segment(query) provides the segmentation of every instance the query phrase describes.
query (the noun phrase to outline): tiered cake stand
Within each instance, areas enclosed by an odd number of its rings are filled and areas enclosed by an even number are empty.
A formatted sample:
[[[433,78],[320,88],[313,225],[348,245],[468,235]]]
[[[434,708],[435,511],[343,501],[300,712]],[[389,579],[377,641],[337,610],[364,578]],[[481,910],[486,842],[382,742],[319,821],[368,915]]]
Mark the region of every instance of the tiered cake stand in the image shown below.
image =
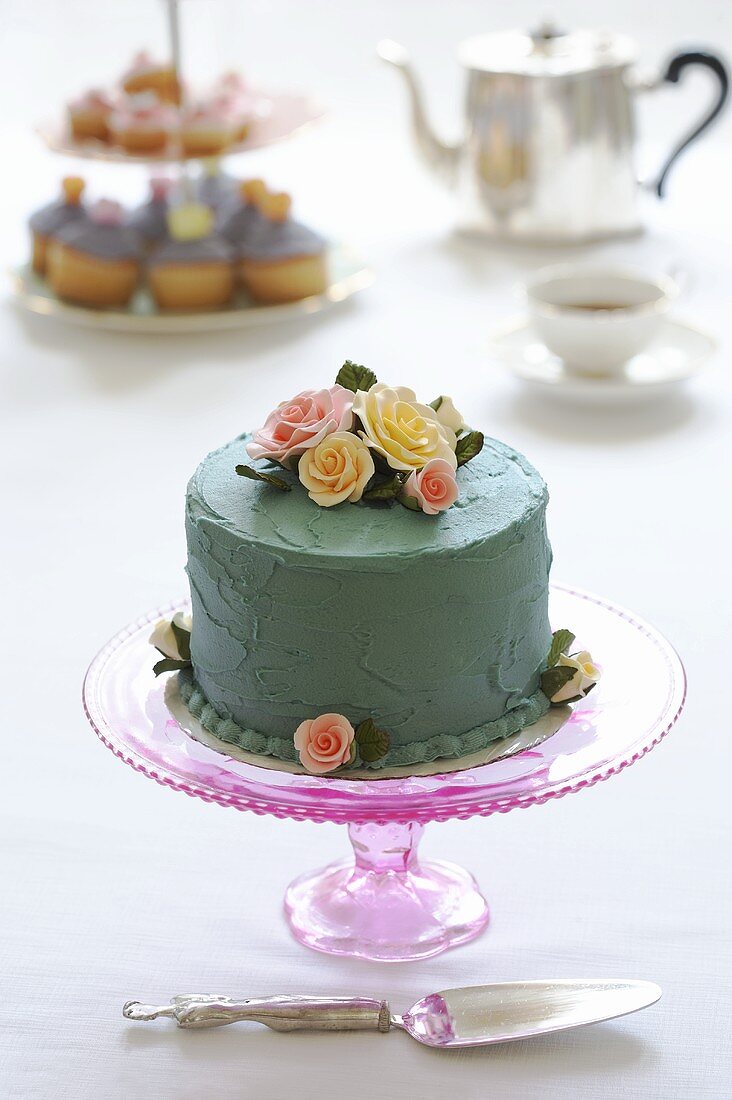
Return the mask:
[[[29,311],[87,327],[124,332],[157,333],[186,333],[247,327],[276,322],[320,312],[347,299],[373,282],[373,272],[348,248],[336,243],[328,249],[329,284],[323,293],[293,302],[274,305],[257,305],[241,293],[226,307],[213,311],[168,312],[158,310],[150,294],[143,287],[133,298],[128,307],[97,309],[68,304],[58,299],[45,281],[33,272],[30,264],[17,265],[11,272],[13,289],[17,301]],[[262,97],[269,108],[253,120],[247,138],[215,159],[219,161],[280,142],[301,132],[323,117],[325,109],[309,96],[286,93],[272,93]],[[123,164],[148,165],[178,165],[182,189],[190,188],[188,168],[192,162],[213,159],[184,155],[174,141],[161,153],[136,155],[97,141],[79,142],[73,139],[65,126],[50,122],[38,127],[38,133],[50,151],[69,157]],[[183,73],[181,46],[179,0],[166,0],[170,53],[177,74]]]
[[[91,663],[83,688],[85,712],[100,739],[125,763],[163,785],[210,802],[262,815],[347,825],[355,858],[298,877],[285,892],[285,912],[292,932],[301,943],[326,953],[394,961],[424,958],[476,937],[488,923],[488,907],[470,873],[451,863],[420,861],[417,848],[425,823],[489,815],[539,804],[589,787],[620,772],[655,747],[678,719],[685,698],[685,678],[680,659],[666,640],[637,617],[597,597],[563,587],[552,588],[550,616],[556,627],[568,624],[601,661],[603,676],[596,690],[574,708],[559,730],[538,746],[482,766],[427,776],[360,781],[281,772],[235,760],[189,736],[166,703],[166,676],[156,680],[152,672],[153,654],[148,641],[152,623],[188,606],[182,601],[154,610],[115,636]]]

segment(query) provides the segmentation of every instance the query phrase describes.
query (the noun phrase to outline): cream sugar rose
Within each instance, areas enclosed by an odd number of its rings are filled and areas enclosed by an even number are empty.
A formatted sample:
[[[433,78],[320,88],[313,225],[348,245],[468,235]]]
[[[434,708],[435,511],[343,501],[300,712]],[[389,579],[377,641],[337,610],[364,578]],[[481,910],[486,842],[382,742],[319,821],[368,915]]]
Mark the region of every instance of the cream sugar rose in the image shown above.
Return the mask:
[[[153,641],[160,653],[155,672],[178,671],[181,698],[207,730],[227,746],[293,764],[317,775],[346,776],[352,767],[380,770],[470,755],[538,720],[553,702],[572,702],[591,690],[599,674],[587,652],[569,653],[575,637],[566,629],[551,633],[548,618],[548,582],[551,554],[545,526],[546,488],[537,471],[512,448],[467,427],[447,396],[424,405],[412,390],[379,382],[372,371],[347,360],[331,387],[304,391],[277,406],[258,430],[230,442],[203,460],[187,488],[186,521],[193,620],[158,625]]]

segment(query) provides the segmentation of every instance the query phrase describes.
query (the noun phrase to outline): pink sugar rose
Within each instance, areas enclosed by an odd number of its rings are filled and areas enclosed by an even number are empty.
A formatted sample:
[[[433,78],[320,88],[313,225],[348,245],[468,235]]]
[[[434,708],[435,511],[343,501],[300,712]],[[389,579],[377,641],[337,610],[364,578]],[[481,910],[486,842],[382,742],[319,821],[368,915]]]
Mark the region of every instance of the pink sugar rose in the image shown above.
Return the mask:
[[[326,713],[314,719],[303,721],[294,733],[294,744],[299,753],[301,763],[307,771],[317,774],[327,773],[336,769],[349,761],[354,737],[354,728],[345,716],[335,713]]]
[[[449,508],[458,498],[459,492],[455,471],[449,463],[442,459],[432,459],[421,470],[412,472],[406,482],[403,491],[404,495],[416,499],[421,509],[425,514],[434,515]]]
[[[347,431],[352,427],[353,419],[352,407],[354,394],[349,390],[337,384],[327,389],[304,391],[288,401],[282,402],[268,416],[263,426],[253,433],[252,439],[247,446],[248,453],[252,459],[270,459],[284,464],[320,443],[325,436],[334,432]]]

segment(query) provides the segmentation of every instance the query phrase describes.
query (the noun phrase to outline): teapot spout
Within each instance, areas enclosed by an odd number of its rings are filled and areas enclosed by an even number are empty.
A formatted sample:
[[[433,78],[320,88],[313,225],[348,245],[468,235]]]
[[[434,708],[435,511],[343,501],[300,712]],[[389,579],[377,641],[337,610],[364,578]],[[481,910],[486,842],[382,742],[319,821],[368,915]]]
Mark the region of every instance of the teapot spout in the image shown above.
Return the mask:
[[[410,103],[413,134],[419,154],[431,171],[446,184],[451,185],[455,182],[460,151],[460,146],[450,145],[442,141],[434,132],[427,118],[421,89],[413,71],[406,49],[397,42],[390,40],[382,40],[376,48],[380,58],[400,71],[406,84]]]

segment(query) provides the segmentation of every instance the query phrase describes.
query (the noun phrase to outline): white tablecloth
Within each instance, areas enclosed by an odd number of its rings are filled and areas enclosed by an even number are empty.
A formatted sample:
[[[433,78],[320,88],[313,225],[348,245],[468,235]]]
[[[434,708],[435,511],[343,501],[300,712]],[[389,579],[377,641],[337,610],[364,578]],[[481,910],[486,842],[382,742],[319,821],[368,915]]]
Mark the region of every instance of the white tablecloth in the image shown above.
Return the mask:
[[[13,1100],[103,1100],[120,1097],[415,1097],[432,1092],[470,1098],[715,1097],[729,1096],[728,667],[730,663],[730,387],[727,327],[730,310],[729,123],[678,168],[667,206],[647,209],[650,232],[636,241],[589,251],[685,272],[689,285],[679,313],[717,334],[722,348],[702,378],[682,392],[644,408],[584,411],[548,402],[513,383],[485,353],[489,331],[517,308],[513,288],[521,273],[559,255],[461,242],[450,234],[451,203],[418,169],[407,146],[401,88],[371,60],[374,39],[388,32],[415,43],[441,123],[454,122],[457,81],[446,47],[486,23],[529,22],[537,13],[527,2],[492,12],[470,5],[262,4],[236,24],[243,58],[273,81],[316,85],[335,108],[331,122],[291,145],[256,156],[239,168],[294,189],[302,216],[355,243],[379,272],[374,288],[326,316],[245,332],[157,339],[93,334],[0,306],[3,602],[0,995],[0,1094]],[[295,874],[347,851],[344,830],[236,814],[164,790],[123,767],[97,743],[82,714],[79,689],[86,664],[108,637],[137,614],[185,590],[182,509],[186,480],[203,453],[261,419],[274,401],[307,385],[327,384],[347,356],[428,396],[447,388],[472,421],[525,452],[549,481],[556,578],[602,593],[647,617],[675,642],[689,669],[690,695],[683,721],[663,745],[635,768],[589,792],[525,812],[430,827],[423,843],[425,854],[458,859],[476,874],[493,908],[489,931],[465,948],[419,963],[389,966],[318,956],[292,941],[279,911],[284,887]],[[191,988],[229,993],[304,992],[385,996],[398,1011],[428,991],[463,984],[551,976],[639,976],[662,984],[663,1001],[637,1017],[544,1040],[452,1055],[428,1051],[401,1035],[281,1036],[246,1027],[199,1034],[124,1024],[119,1010],[127,998],[156,999]],[[7,263],[24,254],[24,214],[48,197],[63,167],[36,145],[28,124],[60,95],[121,65],[158,10],[139,1],[100,38],[108,9],[12,1],[5,9],[0,67],[22,96],[12,96],[3,141],[2,255]],[[664,14],[664,28],[629,1],[616,6],[617,23],[642,35],[649,63],[683,39],[731,42],[729,13],[712,1]],[[687,92],[664,92],[645,108],[645,159],[650,166],[708,92],[703,78],[689,78]],[[93,190],[133,196],[144,180],[138,170],[103,168],[90,175]],[[609,11],[557,4],[565,22],[606,20]]]

